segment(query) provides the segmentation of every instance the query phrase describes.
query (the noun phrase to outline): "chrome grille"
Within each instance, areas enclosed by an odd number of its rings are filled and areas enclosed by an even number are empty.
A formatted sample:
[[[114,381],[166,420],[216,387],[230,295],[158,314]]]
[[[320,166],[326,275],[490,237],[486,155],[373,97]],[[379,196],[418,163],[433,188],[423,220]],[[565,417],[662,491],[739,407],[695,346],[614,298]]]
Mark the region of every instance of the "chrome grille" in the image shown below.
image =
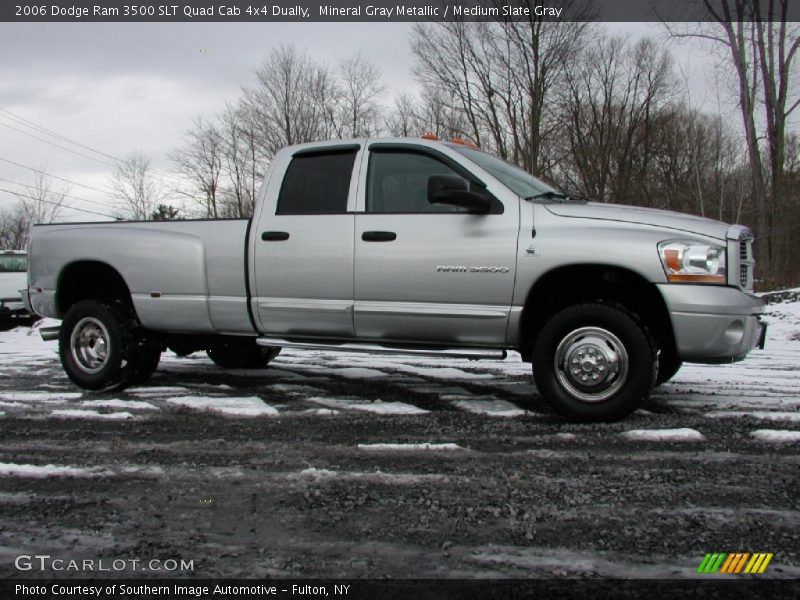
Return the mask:
[[[745,290],[752,290],[753,286],[753,268],[754,262],[752,254],[752,238],[739,241],[739,282],[741,287]]]

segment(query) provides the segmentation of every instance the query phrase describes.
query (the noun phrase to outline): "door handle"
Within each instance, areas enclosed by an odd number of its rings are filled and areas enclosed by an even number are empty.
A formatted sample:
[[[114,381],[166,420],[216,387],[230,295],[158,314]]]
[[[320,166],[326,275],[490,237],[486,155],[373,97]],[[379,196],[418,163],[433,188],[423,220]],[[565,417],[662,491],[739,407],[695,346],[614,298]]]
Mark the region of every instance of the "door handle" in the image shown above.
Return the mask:
[[[394,241],[397,236],[395,232],[385,231],[366,231],[362,233],[362,241],[379,242],[385,242]]]
[[[261,238],[264,241],[284,241],[289,239],[290,235],[288,232],[276,231],[266,231],[262,233]]]

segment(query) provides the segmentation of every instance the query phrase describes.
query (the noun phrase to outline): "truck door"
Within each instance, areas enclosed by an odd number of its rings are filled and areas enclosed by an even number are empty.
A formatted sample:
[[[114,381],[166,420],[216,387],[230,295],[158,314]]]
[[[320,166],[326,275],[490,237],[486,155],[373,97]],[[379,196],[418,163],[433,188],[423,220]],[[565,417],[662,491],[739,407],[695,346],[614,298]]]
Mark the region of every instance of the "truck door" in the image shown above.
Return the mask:
[[[429,204],[427,196],[428,178],[432,175],[459,176],[481,189],[482,183],[445,154],[428,147],[388,144],[371,144],[367,165],[361,179],[358,209],[355,219],[355,293],[354,316],[356,334],[359,338],[406,342],[429,342],[467,346],[503,345],[513,293],[519,220],[518,201],[504,205],[495,196],[490,214],[470,214],[458,207]]]
[[[295,152],[292,156],[279,158],[289,165],[276,164],[262,200],[262,212],[254,227],[253,304],[263,333],[276,335],[348,338],[353,336],[353,243],[355,184],[351,195],[351,180],[357,181],[354,166],[359,147],[351,145]],[[268,204],[268,198],[277,198],[272,204]]]

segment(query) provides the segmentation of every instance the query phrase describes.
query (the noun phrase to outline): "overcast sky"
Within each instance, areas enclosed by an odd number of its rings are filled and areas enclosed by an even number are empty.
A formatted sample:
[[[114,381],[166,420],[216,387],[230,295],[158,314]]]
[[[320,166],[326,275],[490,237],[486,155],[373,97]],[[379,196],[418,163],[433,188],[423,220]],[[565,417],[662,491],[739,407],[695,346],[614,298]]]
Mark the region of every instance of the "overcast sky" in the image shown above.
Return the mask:
[[[219,112],[226,100],[238,99],[240,86],[251,82],[253,67],[274,47],[288,42],[307,50],[314,59],[331,62],[360,52],[380,68],[388,89],[386,104],[395,90],[415,91],[409,37],[409,23],[156,23],[28,23],[18,24],[0,23],[0,107],[79,143],[116,157],[137,150],[152,156],[153,165],[164,172],[170,169],[167,153],[181,144],[182,136],[195,116]],[[32,172],[2,161],[8,159],[26,166],[47,169],[54,174],[97,189],[107,188],[111,166],[77,155],[31,137],[35,135],[98,159],[104,158],[26,127],[0,111],[0,179],[27,182]],[[679,67],[690,72],[695,102],[708,98],[709,67],[683,46],[674,48]],[[103,212],[97,203],[109,202],[101,192],[73,185],[70,194],[95,202],[84,204],[71,198],[70,203]],[[634,35],[659,34],[659,29],[640,23],[605,24],[609,29]],[[0,191],[0,211],[13,205],[14,197]],[[19,186],[0,180],[0,187],[20,190]],[[67,210],[63,218],[71,220],[82,216]]]

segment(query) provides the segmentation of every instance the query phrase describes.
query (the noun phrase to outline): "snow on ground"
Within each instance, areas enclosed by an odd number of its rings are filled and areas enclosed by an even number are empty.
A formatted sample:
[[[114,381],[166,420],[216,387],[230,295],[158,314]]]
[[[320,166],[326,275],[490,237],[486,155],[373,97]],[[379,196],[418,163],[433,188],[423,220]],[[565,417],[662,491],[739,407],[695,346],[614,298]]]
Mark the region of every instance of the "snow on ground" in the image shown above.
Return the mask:
[[[800,423],[800,412],[759,411],[723,411],[706,413],[706,416],[712,418],[736,418],[747,417],[764,420],[775,421],[784,421]]]
[[[380,451],[445,451],[466,450],[466,449],[454,443],[381,443],[363,444],[358,444],[358,448],[363,450]]]
[[[287,479],[294,480],[327,481],[332,479],[361,481],[375,483],[402,484],[409,484],[452,481],[451,477],[439,474],[388,473],[380,471],[366,472],[340,471],[326,469],[308,468],[300,472],[287,475]]]
[[[466,399],[462,397],[447,395],[443,395],[439,397],[443,400],[448,400],[455,406],[461,409],[474,413],[497,417],[516,417],[524,415],[528,412],[514,404],[505,400],[493,399]]]
[[[131,400],[109,399],[111,400],[86,400],[81,402],[81,406],[95,408],[122,408],[130,410],[159,410],[159,408],[148,402]]]
[[[62,403],[65,401],[80,398],[84,395],[78,392],[71,392],[67,393],[61,392],[23,392],[12,391],[8,392],[0,392],[0,399],[14,402],[49,403]]]
[[[680,428],[676,429],[646,430],[641,429],[624,431],[621,435],[629,440],[635,441],[674,442],[701,442],[706,439],[699,431],[689,428]]]
[[[334,398],[317,397],[309,397],[308,401],[320,404],[331,408],[340,410],[349,409],[373,413],[388,415],[415,415],[428,413],[429,411],[412,405],[400,402],[383,402],[379,399],[371,402],[360,399]]]
[[[128,411],[119,412],[103,413],[93,410],[68,409],[62,410],[55,410],[50,413],[50,416],[57,418],[80,419],[116,420],[124,420],[133,419],[134,415]]]
[[[10,463],[0,463],[0,477],[48,478],[49,477],[99,477],[111,475],[110,471],[102,469],[67,466],[59,466],[51,464],[45,465],[18,464]]]
[[[277,409],[265,403],[259,397],[243,397],[239,398],[231,397],[185,396],[168,398],[166,402],[194,410],[211,412],[228,416],[245,417],[274,416],[279,414]]]
[[[800,442],[800,431],[761,429],[752,432],[751,436],[760,441],[778,443],[793,443]]]
[[[79,419],[126,419],[168,413],[183,409],[238,417],[305,416],[335,416],[350,413],[373,413],[377,415],[426,415],[449,409],[456,411],[509,419],[529,419],[540,414],[525,401],[536,394],[528,365],[513,351],[506,360],[473,361],[430,357],[288,350],[280,354],[268,370],[221,370],[200,353],[181,358],[165,352],[159,372],[147,383],[124,390],[113,397],[98,398],[71,385],[58,364],[57,342],[42,342],[37,328],[58,323],[47,319],[31,329],[22,327],[0,333],[0,378],[6,378],[0,396],[0,407],[5,416],[25,414]],[[663,412],[684,413],[711,419],[748,419],[780,423],[789,430],[800,427],[800,289],[772,293],[764,314],[769,325],[766,349],[753,351],[744,362],[719,365],[685,364],[673,380],[654,390],[652,404],[637,413],[645,417]],[[664,431],[627,432],[625,437],[652,441],[697,440],[704,430],[698,426],[693,433]],[[389,385],[400,392],[392,401],[382,401],[368,391],[373,382],[377,389]],[[33,387],[13,389],[17,377],[39,379]],[[263,384],[254,378],[269,378]]]

